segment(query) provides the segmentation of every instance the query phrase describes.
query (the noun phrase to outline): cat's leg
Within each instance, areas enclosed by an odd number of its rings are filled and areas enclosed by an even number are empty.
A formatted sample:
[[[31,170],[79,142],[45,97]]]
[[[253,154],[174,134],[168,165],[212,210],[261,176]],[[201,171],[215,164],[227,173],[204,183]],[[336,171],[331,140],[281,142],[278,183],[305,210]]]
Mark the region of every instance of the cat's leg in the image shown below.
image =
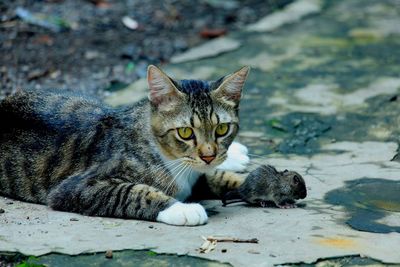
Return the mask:
[[[244,182],[248,174],[244,173],[238,173],[230,171],[226,171],[217,169],[217,170],[205,174],[208,186],[212,193],[221,198],[229,191],[236,189]]]
[[[51,190],[48,197],[48,205],[57,210],[67,211],[81,213],[86,215],[128,218],[156,221],[174,225],[200,225],[207,223],[207,216],[206,212],[202,206],[198,204],[185,204],[180,202],[156,188],[145,184],[135,184],[122,179],[115,178],[105,179],[97,179],[93,173],[73,175],[62,182],[62,183]]]
[[[221,197],[227,192],[236,189],[243,183],[247,176],[247,174],[241,173],[237,173],[246,171],[247,166],[250,161],[248,155],[248,151],[247,147],[237,142],[233,142],[229,147],[227,153],[227,158],[222,164],[218,166],[216,170],[205,174],[208,185],[213,194],[218,195],[216,196]]]

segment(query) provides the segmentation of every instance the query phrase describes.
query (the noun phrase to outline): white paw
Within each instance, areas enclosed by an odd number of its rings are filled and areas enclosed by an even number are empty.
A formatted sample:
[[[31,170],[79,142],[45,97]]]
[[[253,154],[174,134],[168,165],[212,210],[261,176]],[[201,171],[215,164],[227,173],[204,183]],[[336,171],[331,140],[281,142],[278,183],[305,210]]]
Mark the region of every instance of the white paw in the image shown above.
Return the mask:
[[[227,158],[222,164],[217,167],[217,169],[223,170],[236,171],[244,171],[246,168],[250,160],[248,156],[248,151],[247,147],[237,142],[233,142],[229,147],[227,153]]]
[[[172,225],[186,226],[190,226],[201,225],[206,223],[208,218],[205,209],[200,204],[194,203],[187,204],[179,202],[176,202],[168,208],[164,210],[159,213],[156,219],[157,221]]]
[[[232,142],[232,143],[229,148],[228,151],[230,150],[233,151],[238,151],[242,153],[242,154],[247,156],[248,152],[248,148],[244,145],[238,142]]]

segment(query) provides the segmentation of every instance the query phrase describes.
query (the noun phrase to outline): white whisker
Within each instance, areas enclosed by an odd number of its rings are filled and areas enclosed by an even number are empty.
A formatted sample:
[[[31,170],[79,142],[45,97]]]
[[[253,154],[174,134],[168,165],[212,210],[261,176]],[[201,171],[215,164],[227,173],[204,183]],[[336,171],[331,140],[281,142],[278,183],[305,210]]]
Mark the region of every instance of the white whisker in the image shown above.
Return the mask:
[[[183,167],[179,169],[176,175],[175,176],[172,172],[173,177],[174,176],[173,178],[166,188],[165,188],[164,192],[168,194],[168,191],[172,185],[176,180],[179,176],[183,170],[184,170],[189,166],[184,162],[182,162]]]
[[[175,160],[169,161],[165,163],[163,162],[160,163],[149,167],[148,169],[147,167],[147,172],[154,175],[154,177],[151,177],[151,182],[148,181],[152,186],[157,187],[164,182],[164,180],[169,177],[168,176],[167,170],[172,167],[172,168],[176,167],[180,165],[180,161],[181,160],[177,159]],[[145,175],[135,182],[139,184],[143,183],[145,179],[149,177]]]
[[[264,156],[260,156],[260,155],[248,153],[248,156],[250,156],[263,159],[268,160],[268,158]]]
[[[175,172],[176,170],[181,168],[184,164],[183,162],[176,162],[175,161],[176,165],[172,164],[171,163],[170,168],[167,167],[161,170],[163,171],[156,174],[162,179],[155,179],[157,187],[158,186],[162,185],[161,184],[166,182],[165,179],[169,178],[169,174],[170,172],[172,176],[174,171]],[[169,171],[169,173],[166,172]]]

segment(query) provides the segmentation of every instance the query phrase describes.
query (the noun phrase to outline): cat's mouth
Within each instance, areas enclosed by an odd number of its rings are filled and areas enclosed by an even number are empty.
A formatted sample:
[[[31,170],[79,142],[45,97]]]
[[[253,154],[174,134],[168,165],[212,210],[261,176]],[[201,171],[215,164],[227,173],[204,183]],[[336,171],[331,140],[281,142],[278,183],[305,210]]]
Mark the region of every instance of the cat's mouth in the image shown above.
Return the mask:
[[[227,156],[223,157],[215,156],[217,157],[210,162],[205,162],[199,158],[198,160],[191,158],[184,158],[183,160],[190,165],[195,170],[201,172],[206,172],[211,170],[214,169],[225,161],[226,157]]]

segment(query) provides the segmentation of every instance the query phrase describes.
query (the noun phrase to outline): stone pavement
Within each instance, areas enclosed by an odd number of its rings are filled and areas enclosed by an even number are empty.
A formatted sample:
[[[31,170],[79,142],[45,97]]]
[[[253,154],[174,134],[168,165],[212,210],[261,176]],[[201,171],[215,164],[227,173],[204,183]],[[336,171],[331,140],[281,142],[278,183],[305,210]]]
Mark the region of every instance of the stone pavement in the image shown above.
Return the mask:
[[[51,252],[71,254],[109,250],[136,249],[148,249],[160,253],[185,254],[229,263],[235,266],[268,266],[295,263],[312,263],[322,259],[350,256],[368,257],[384,263],[400,263],[400,158],[399,154],[400,128],[400,2],[396,0],[299,0],[280,13],[273,14],[258,23],[218,41],[219,50],[208,54],[206,45],[174,58],[176,63],[164,67],[172,77],[215,79],[244,65],[252,66],[241,107],[241,130],[238,140],[249,147],[254,164],[267,163],[282,169],[293,169],[304,175],[309,193],[298,209],[252,208],[242,204],[223,207],[219,201],[204,202],[210,214],[209,224],[197,227],[177,227],[142,221],[87,217],[75,214],[51,211],[44,206],[24,203],[1,199],[0,205],[5,211],[0,217],[0,251],[17,251],[31,255],[41,255]],[[198,250],[203,242],[201,236],[225,236],[241,238],[259,238],[259,244],[219,243],[214,251],[202,255]],[[145,81],[139,81],[128,88],[111,95],[107,101],[112,104],[128,103],[146,95]]]

